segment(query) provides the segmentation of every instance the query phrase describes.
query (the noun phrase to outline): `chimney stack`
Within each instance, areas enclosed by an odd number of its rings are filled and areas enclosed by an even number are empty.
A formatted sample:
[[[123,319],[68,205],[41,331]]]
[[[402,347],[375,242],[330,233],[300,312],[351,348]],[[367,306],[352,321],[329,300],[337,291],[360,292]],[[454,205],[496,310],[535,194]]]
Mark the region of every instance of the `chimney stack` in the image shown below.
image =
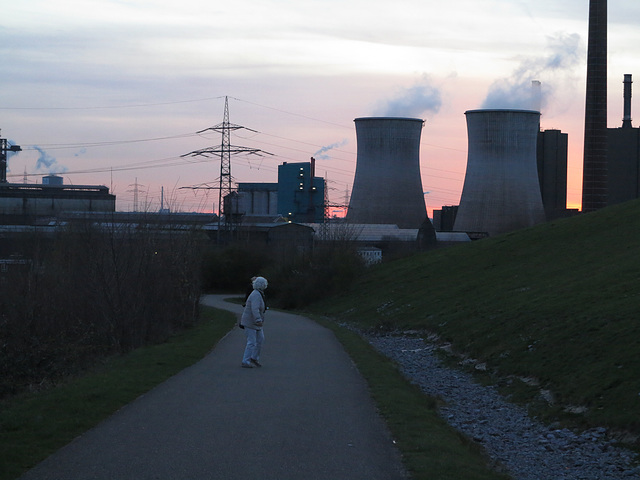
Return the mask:
[[[589,0],[589,18],[587,64],[585,122],[582,203],[582,212],[594,211],[607,206],[608,199],[607,158],[607,0]]]
[[[623,119],[622,128],[632,128],[631,108],[632,88],[632,74],[624,74],[624,91],[623,95],[624,105]]]
[[[542,103],[541,82],[537,80],[533,80],[531,86],[532,90],[532,109],[535,111],[541,112]]]

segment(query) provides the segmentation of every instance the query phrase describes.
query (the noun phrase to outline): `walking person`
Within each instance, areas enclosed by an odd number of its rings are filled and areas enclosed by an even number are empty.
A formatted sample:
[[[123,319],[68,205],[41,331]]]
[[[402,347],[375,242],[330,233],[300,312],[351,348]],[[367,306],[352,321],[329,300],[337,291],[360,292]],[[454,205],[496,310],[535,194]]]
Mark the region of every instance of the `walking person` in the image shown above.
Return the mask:
[[[246,299],[246,303],[240,321],[240,326],[244,328],[246,339],[246,345],[242,361],[242,368],[262,367],[259,362],[261,350],[264,339],[263,325],[266,308],[266,304],[264,296],[264,292],[268,284],[267,280],[263,277],[257,277],[252,281],[253,290]]]

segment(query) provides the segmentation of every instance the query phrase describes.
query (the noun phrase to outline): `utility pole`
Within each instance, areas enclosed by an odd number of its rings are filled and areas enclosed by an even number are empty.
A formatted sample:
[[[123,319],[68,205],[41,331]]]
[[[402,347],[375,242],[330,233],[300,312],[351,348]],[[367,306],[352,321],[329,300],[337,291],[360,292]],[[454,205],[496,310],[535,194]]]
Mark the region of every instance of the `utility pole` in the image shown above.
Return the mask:
[[[22,150],[20,146],[16,145],[8,145],[8,139],[0,138],[0,183],[7,183],[6,170],[7,172],[7,152],[18,152]]]
[[[238,125],[230,123],[229,118],[228,97],[225,96],[225,102],[223,122],[212,127],[195,132],[199,134],[208,131],[213,131],[221,133],[221,145],[194,151],[183,155],[181,157],[191,156],[220,157],[220,175],[218,181],[218,186],[203,185],[190,187],[182,187],[180,188],[203,189],[219,189],[218,204],[218,243],[220,239],[221,218],[223,214],[223,201],[224,197],[232,193],[231,156],[241,153],[260,156],[273,154],[259,149],[232,145],[230,140],[231,132],[240,129],[245,129],[257,133],[257,131]],[[229,219],[225,216],[225,224],[230,224]]]

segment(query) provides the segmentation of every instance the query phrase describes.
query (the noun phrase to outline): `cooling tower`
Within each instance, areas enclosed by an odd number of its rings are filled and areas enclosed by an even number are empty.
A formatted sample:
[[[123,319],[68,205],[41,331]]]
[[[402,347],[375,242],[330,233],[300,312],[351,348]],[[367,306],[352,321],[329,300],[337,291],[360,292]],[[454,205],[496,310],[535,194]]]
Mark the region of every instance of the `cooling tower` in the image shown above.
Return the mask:
[[[357,145],[357,161],[355,177],[347,217],[348,222],[368,224],[396,224],[400,228],[416,229],[421,227],[427,216],[421,179],[419,160],[419,147],[423,120],[411,118],[381,117],[355,118]]]
[[[472,110],[466,112],[468,136],[468,158],[465,179],[460,203],[453,230],[469,232],[485,232],[491,235],[500,234],[546,221],[538,179],[536,150],[540,115],[538,111],[524,110]]]
[[[589,0],[589,19],[587,65],[584,151],[583,174],[582,211],[587,212],[593,211],[606,206],[608,194],[607,163],[607,0]]]

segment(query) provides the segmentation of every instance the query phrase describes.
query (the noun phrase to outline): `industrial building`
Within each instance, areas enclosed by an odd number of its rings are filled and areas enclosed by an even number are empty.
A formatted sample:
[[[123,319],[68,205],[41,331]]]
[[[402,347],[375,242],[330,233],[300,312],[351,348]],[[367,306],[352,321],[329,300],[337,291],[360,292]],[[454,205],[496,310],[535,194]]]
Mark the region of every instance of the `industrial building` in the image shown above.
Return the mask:
[[[640,128],[632,127],[631,108],[632,86],[632,74],[625,74],[623,84],[623,118],[621,127],[607,129],[607,141],[608,199],[607,204],[611,205],[634,199],[640,198]]]
[[[537,141],[537,166],[540,189],[546,220],[548,221],[567,216],[566,202],[567,198],[567,183],[568,135],[556,129],[539,131]]]
[[[325,178],[315,176],[315,159],[311,158],[311,162],[293,163],[285,162],[278,166],[278,213],[293,222],[303,223],[322,222],[324,218],[325,190]]]
[[[278,166],[278,183],[238,183],[237,191],[225,197],[225,215],[236,218],[237,222],[254,222],[259,218],[279,216],[288,221],[300,223],[322,223],[324,219],[325,193],[325,179],[315,175],[315,158],[308,162],[297,162],[293,163],[285,162]]]
[[[32,224],[43,218],[55,217],[64,212],[76,211],[85,212],[114,212],[116,197],[110,193],[107,186],[81,185],[63,185],[59,176],[53,183],[34,184],[0,183],[0,224]],[[46,180],[51,182],[51,177]]]

